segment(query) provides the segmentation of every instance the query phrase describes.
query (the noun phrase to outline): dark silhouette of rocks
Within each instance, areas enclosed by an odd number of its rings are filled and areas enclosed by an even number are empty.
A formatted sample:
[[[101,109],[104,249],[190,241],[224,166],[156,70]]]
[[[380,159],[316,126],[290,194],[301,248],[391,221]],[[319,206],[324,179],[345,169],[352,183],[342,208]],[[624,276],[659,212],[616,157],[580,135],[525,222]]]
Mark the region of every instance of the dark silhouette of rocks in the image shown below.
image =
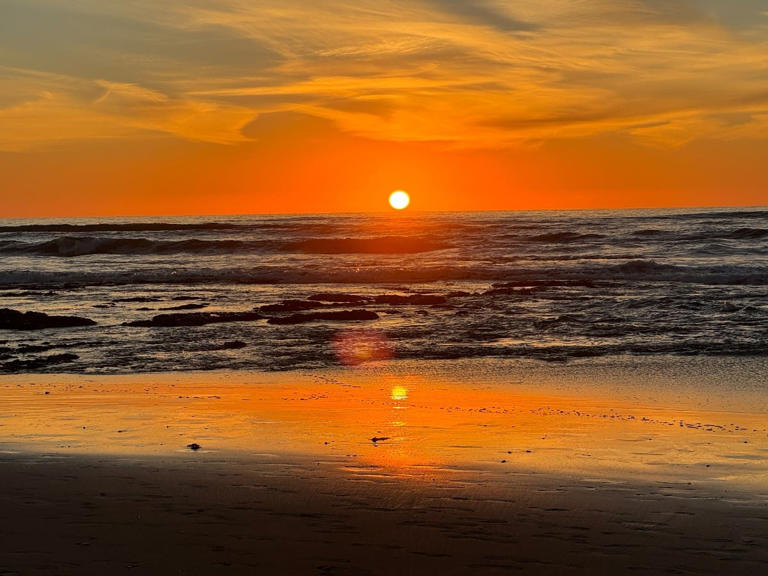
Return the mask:
[[[154,296],[137,296],[135,297],[130,297],[118,299],[115,299],[114,302],[120,303],[143,302],[141,303],[152,302],[157,302],[161,300],[161,298]]]
[[[26,360],[13,360],[0,365],[4,371],[18,371],[45,368],[47,366],[71,362],[77,360],[80,356],[70,353],[63,353]]]
[[[190,310],[201,309],[206,307],[209,305],[206,303],[191,303],[170,307],[162,308],[159,310],[169,310],[167,311],[176,310]]]
[[[57,346],[47,343],[37,345],[19,344],[15,352],[18,353],[27,354],[45,352],[54,348]]]
[[[58,316],[37,312],[22,312],[6,308],[0,309],[0,329],[17,330],[37,330],[49,328],[57,328],[87,326],[91,326],[97,323],[91,319],[74,316]]]
[[[196,451],[200,449],[201,449],[201,445],[200,445],[197,443],[191,443],[186,446],[191,450]]]
[[[221,323],[253,321],[263,319],[263,315],[257,312],[199,312],[197,313],[176,313],[156,315],[151,320],[142,320],[125,323],[124,325],[136,327],[168,327],[191,326],[200,326],[208,324]]]
[[[309,300],[332,303],[359,303],[368,301],[369,298],[357,295],[342,293],[322,293],[318,294],[315,294],[308,297]]]
[[[223,350],[236,349],[241,349],[247,346],[246,342],[238,341],[229,341],[223,343],[219,349]]]
[[[263,312],[296,312],[315,309],[325,307],[322,303],[306,300],[288,299],[290,300],[285,300],[278,304],[265,305],[260,307],[259,310]]]
[[[524,296],[532,295],[549,289],[546,287],[540,286],[538,287],[523,288],[507,287],[502,287],[492,288],[482,293],[483,295],[488,296],[513,295]]]
[[[385,295],[379,295],[374,297],[374,302],[378,304],[401,305],[441,305],[446,304],[447,301],[445,297],[441,295],[419,294],[407,295],[407,296],[392,294],[387,294]]]
[[[374,320],[379,318],[378,314],[372,311],[364,310],[345,310],[341,311],[316,312],[303,314],[295,314],[285,317],[273,317],[268,320],[268,324],[279,325],[292,325],[312,322],[315,321],[359,321]]]

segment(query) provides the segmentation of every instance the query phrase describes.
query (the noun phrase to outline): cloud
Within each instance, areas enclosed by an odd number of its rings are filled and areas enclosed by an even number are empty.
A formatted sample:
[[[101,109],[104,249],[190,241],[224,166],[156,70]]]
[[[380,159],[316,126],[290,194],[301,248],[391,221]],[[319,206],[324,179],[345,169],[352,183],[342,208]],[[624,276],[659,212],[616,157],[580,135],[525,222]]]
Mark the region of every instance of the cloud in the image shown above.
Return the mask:
[[[309,136],[316,138],[339,132],[333,121],[308,114],[291,111],[262,113],[242,127],[242,135],[253,140],[270,141],[291,140],[298,135]]]
[[[464,0],[427,0],[427,6],[433,9],[438,14],[446,14],[454,17],[460,22],[489,27],[497,29],[503,32],[518,32],[532,30],[534,26],[513,16],[509,12],[509,3],[499,2],[494,2],[487,0],[475,0],[471,2]]]
[[[768,77],[764,74],[768,31],[759,15],[764,10],[759,0],[543,0],[528,3],[493,0],[330,0],[320,3],[308,0],[261,1],[227,0],[102,2],[95,0],[8,0],[0,5],[0,61],[5,67],[0,83],[0,147],[28,147],[62,139],[143,138],[158,134],[224,144],[279,137],[282,129],[297,139],[316,134],[320,126],[371,139],[394,141],[439,141],[455,147],[505,147],[563,138],[588,138],[620,131],[652,146],[679,146],[694,139],[756,137],[753,128],[768,105]],[[730,114],[750,118],[735,129],[721,119]]]

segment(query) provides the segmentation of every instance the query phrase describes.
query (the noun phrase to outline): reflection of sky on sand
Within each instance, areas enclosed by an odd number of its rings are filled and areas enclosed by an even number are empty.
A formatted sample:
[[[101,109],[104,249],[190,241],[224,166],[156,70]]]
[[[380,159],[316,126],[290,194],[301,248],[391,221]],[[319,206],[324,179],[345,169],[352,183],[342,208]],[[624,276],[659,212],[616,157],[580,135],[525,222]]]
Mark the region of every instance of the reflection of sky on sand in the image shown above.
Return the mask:
[[[211,373],[92,377],[55,376],[11,377],[0,379],[4,409],[0,421],[0,448],[66,453],[183,454],[188,443],[197,442],[203,446],[197,458],[225,458],[230,451],[254,455],[305,455],[356,473],[418,478],[451,473],[456,470],[508,474],[529,469],[585,476],[597,474],[612,477],[651,474],[655,477],[766,483],[768,476],[765,456],[768,419],[764,413],[734,413],[705,409],[680,408],[558,393],[497,386],[479,379],[463,381],[415,372],[404,375],[377,369],[298,374]]]

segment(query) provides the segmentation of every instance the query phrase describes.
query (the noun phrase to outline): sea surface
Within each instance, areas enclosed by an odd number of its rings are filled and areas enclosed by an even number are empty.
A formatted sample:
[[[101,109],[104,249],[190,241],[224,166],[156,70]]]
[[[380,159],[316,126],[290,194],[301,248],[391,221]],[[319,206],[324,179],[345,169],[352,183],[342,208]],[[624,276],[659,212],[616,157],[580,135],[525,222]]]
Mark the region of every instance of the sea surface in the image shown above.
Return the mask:
[[[221,369],[307,369],[385,359],[528,358],[560,363],[587,357],[670,355],[768,355],[768,208],[541,212],[409,213],[284,216],[222,216],[57,220],[0,220],[0,308],[90,318],[96,325],[28,331],[0,330],[0,371],[105,373]],[[333,317],[339,311],[358,311],[346,316],[371,318],[362,321]],[[222,318],[221,312],[252,313]],[[153,317],[169,314],[178,315],[152,322]]]

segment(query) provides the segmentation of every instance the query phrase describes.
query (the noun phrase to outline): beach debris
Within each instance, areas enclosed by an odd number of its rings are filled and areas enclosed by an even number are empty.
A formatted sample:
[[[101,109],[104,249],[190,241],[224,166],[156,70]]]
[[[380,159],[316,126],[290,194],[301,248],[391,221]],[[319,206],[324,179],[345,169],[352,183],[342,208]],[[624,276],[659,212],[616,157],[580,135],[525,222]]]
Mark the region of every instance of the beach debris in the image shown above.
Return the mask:
[[[371,442],[374,444],[376,444],[379,442],[385,441],[390,439],[390,437],[377,437],[375,436],[371,438]]]
[[[200,326],[208,324],[221,323],[254,321],[259,320],[264,318],[259,312],[212,312],[180,313],[162,314],[154,316],[151,320],[143,320],[124,323],[125,326],[142,327],[168,327],[191,326]]]
[[[191,443],[186,446],[186,447],[193,451],[197,451],[197,450],[201,449],[201,445],[200,445],[197,443]]]
[[[328,312],[317,312],[302,314],[295,314],[285,317],[280,318],[276,317],[270,318],[267,322],[274,325],[292,325],[306,323],[316,321],[360,321],[375,320],[379,318],[378,314],[372,311],[364,310],[348,310]]]
[[[6,308],[0,308],[0,329],[17,330],[37,330],[49,328],[57,328],[87,326],[95,325],[97,323],[91,319],[75,316],[63,316],[49,315],[44,313],[31,311],[23,312]]]

